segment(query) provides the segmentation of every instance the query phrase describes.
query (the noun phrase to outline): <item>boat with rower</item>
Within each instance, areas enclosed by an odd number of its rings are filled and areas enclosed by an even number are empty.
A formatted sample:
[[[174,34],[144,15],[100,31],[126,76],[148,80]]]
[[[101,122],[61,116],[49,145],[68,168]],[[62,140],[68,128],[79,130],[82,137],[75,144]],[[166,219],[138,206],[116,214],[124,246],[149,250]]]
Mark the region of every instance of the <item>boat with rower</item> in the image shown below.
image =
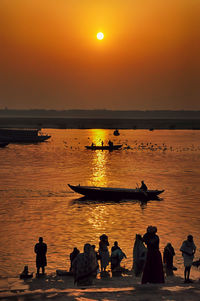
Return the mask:
[[[115,145],[95,145],[85,146],[86,149],[93,150],[110,150],[108,151],[116,150],[120,149],[122,146],[122,144],[117,144]]]
[[[32,129],[14,128],[0,128],[0,142],[7,143],[35,143],[42,142],[50,138],[52,136],[42,134],[40,129]]]
[[[145,191],[139,188],[134,189],[124,188],[101,187],[93,186],[86,186],[76,185],[76,186],[68,184],[69,187],[74,191],[86,197],[86,198],[97,199],[108,199],[114,200],[123,199],[144,200],[151,200],[158,199],[158,195],[165,191],[163,190],[149,190]]]

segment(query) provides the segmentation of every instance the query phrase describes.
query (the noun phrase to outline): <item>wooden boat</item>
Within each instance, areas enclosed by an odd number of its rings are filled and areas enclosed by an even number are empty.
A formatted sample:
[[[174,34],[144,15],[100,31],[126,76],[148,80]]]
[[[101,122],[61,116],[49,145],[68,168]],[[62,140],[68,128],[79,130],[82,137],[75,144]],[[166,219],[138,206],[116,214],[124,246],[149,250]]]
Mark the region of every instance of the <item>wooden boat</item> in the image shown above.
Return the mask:
[[[46,135],[42,135],[44,134],[40,133],[40,129],[26,129],[0,128],[0,142],[13,143],[35,143],[42,142],[50,138],[52,136]]]
[[[115,145],[111,146],[107,145],[103,146],[99,146],[93,145],[89,146],[85,146],[86,149],[95,150],[110,150],[108,151],[116,150],[120,149],[122,146],[122,144],[118,144],[120,145]]]
[[[3,148],[9,144],[8,142],[0,142],[0,148]]]
[[[95,199],[123,199],[144,200],[149,200],[158,199],[158,195],[165,191],[163,190],[151,190],[143,191],[142,189],[136,188],[137,189],[119,188],[100,187],[90,186],[82,186],[78,185],[74,186],[69,184],[67,185],[74,191],[88,198]]]

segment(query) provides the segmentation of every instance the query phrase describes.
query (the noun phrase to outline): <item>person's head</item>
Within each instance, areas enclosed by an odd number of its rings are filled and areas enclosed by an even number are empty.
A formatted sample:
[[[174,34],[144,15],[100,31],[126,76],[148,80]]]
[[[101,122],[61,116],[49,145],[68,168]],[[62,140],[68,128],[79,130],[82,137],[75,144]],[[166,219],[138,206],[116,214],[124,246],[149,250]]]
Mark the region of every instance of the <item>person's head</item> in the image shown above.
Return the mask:
[[[24,272],[28,272],[28,266],[26,266],[28,265],[24,266]]]
[[[106,241],[107,239],[108,241],[108,236],[105,234],[104,234],[100,236],[100,240]]]
[[[138,240],[141,240],[142,242],[142,236],[140,234],[136,234],[136,238],[134,239]]]
[[[141,183],[144,184],[144,181],[142,179]]]
[[[91,245],[88,243],[87,242],[84,246],[84,253],[90,253],[91,249]]]
[[[155,234],[157,231],[157,227],[153,226],[148,226],[147,228],[147,232],[151,234]]]
[[[118,242],[116,240],[114,243],[114,246],[118,246]]]
[[[42,243],[43,241],[43,237],[39,237],[39,242]]]
[[[92,249],[95,250],[96,246],[95,245],[91,245]]]
[[[77,247],[74,247],[74,250],[72,251],[77,252],[78,251]]]
[[[187,239],[189,242],[193,242],[193,236],[192,235],[188,235]]]

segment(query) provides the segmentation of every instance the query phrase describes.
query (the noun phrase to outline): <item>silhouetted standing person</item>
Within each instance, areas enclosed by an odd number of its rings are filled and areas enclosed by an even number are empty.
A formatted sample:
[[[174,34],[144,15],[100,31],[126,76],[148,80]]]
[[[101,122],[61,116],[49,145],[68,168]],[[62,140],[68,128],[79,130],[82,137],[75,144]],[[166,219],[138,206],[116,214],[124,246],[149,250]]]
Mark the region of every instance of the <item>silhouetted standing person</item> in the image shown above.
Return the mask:
[[[39,272],[41,267],[42,269],[42,273],[44,276],[45,271],[45,267],[47,264],[46,255],[47,251],[47,247],[46,243],[43,242],[43,238],[41,237],[39,237],[39,243],[36,243],[34,250],[36,254],[36,262],[37,272],[37,276],[39,276]]]
[[[108,245],[109,247],[108,236],[104,234],[100,236],[99,248],[99,252],[101,265],[101,272],[106,271],[106,268],[109,264],[109,256]]]
[[[133,267],[134,273],[136,277],[141,276],[141,275],[143,271],[146,259],[147,253],[147,249],[144,245],[144,243],[141,235],[140,234],[136,234],[135,243],[134,242],[133,253]]]
[[[190,272],[194,256],[196,249],[196,247],[193,240],[193,236],[192,235],[188,235],[187,240],[186,240],[183,242],[181,247],[180,250],[182,253],[182,255],[184,259],[185,272],[184,270],[185,283],[189,283],[193,281],[189,279],[190,273]]]
[[[175,252],[173,247],[172,247],[171,243],[169,243],[165,246],[163,254],[163,263],[165,264],[166,268],[166,275],[173,275],[173,268],[174,270],[173,263],[173,257],[175,256]]]
[[[152,226],[147,227],[147,232],[143,237],[144,242],[147,246],[147,256],[145,265],[142,278],[142,284],[149,283],[164,283],[164,277],[162,261],[161,254],[159,250],[159,238],[156,234],[157,230],[157,228]]]
[[[80,252],[75,246],[74,249],[72,253],[70,253],[70,261],[71,263],[70,268],[70,272],[72,272],[72,266],[73,262],[76,257]]]

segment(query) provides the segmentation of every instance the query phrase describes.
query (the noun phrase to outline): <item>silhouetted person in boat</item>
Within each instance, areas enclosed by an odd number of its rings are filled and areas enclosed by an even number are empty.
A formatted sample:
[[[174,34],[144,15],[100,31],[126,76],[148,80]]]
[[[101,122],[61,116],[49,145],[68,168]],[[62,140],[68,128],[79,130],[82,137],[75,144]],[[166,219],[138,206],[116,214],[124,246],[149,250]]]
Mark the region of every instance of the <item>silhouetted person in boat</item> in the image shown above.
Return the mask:
[[[159,250],[159,238],[156,234],[157,230],[157,228],[152,226],[148,226],[147,231],[147,232],[143,237],[144,242],[147,246],[147,256],[145,265],[142,278],[142,284],[151,283],[164,283],[164,277],[162,260],[160,251]]]
[[[102,143],[102,148],[104,146],[104,142],[102,141],[101,145]]]
[[[41,267],[42,269],[42,273],[44,276],[45,271],[45,267],[47,264],[46,255],[47,251],[47,247],[46,243],[43,242],[43,238],[41,237],[39,237],[39,243],[36,243],[34,250],[36,254],[36,262],[37,272],[37,276],[39,276],[39,272]]]
[[[101,268],[101,272],[105,272],[106,270],[106,268],[109,264],[109,256],[108,245],[109,247],[108,236],[104,234],[100,236],[99,247],[99,254],[101,258],[100,257]]]
[[[112,271],[117,268],[120,268],[120,264],[123,258],[126,258],[126,255],[125,254],[118,245],[118,242],[116,241],[115,240],[114,245],[111,249],[111,269]]]
[[[141,181],[141,185],[140,189],[144,191],[147,191],[148,189],[145,183],[143,182],[145,181]]]
[[[174,267],[173,266],[173,257],[175,256],[175,252],[173,247],[172,247],[171,243],[169,243],[165,246],[163,254],[163,262],[165,266],[166,270],[166,275],[173,275],[173,270],[177,269]]]
[[[193,281],[189,279],[190,273],[190,272],[193,261],[194,256],[196,249],[196,247],[193,240],[193,236],[192,235],[188,235],[187,240],[186,240],[183,242],[181,247],[180,250],[182,253],[182,257],[183,255],[185,269],[184,273],[185,281],[183,282],[188,283],[192,282]]]
[[[136,277],[142,276],[141,275],[143,271],[146,259],[147,253],[147,249],[144,245],[144,243],[141,235],[140,234],[136,234],[135,243],[134,242],[133,253],[133,268],[132,268]]]
[[[72,272],[72,266],[73,262],[76,257],[80,252],[75,246],[74,249],[72,253],[70,253],[70,261],[71,263],[70,268],[70,272]]]
[[[91,147],[94,147],[94,143],[92,141]]]
[[[112,148],[113,146],[113,142],[109,140],[108,143],[109,147]]]

